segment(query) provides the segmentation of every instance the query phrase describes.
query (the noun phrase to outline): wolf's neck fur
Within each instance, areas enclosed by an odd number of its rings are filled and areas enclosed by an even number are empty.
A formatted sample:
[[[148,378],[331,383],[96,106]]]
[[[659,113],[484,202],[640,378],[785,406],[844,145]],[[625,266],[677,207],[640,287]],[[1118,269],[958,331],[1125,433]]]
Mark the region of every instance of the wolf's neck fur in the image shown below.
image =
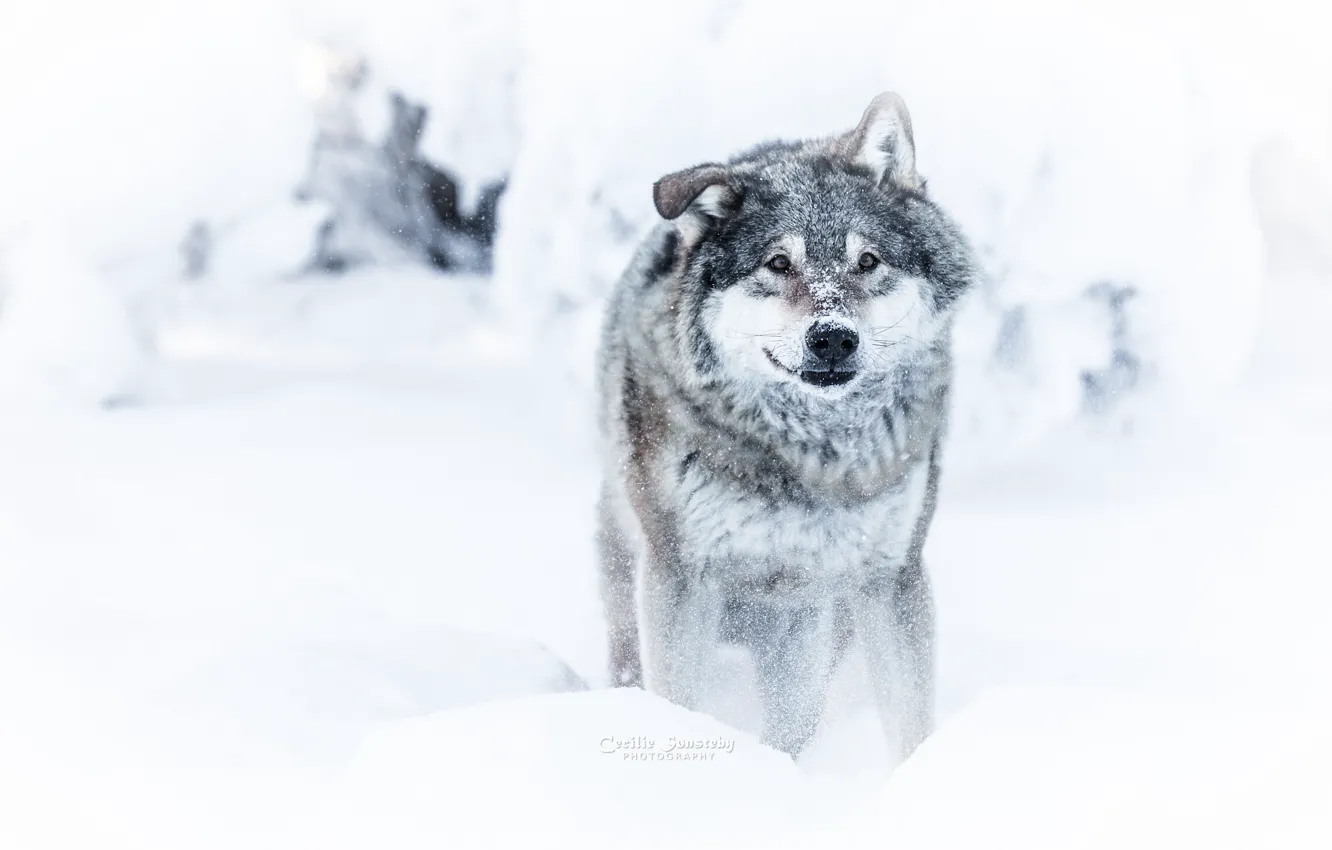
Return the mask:
[[[950,371],[946,332],[930,348],[889,374],[866,377],[861,384],[841,397],[823,397],[787,383],[764,384],[718,380],[671,382],[676,403],[673,418],[687,441],[697,442],[697,461],[738,477],[776,476],[809,498],[818,500],[855,501],[873,497],[898,483],[905,471],[929,454],[945,422]]]

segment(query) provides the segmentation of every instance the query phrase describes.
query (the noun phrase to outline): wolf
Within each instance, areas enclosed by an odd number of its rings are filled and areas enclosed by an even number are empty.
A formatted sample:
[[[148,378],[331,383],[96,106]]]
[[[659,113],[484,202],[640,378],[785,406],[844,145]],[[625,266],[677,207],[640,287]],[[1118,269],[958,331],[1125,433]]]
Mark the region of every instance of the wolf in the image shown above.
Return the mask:
[[[905,758],[933,731],[934,603],[921,555],[937,499],[949,397],[951,328],[958,305],[976,278],[974,256],[958,226],[930,197],[916,167],[911,118],[901,98],[890,91],[874,99],[853,131],[827,138],[762,144],[723,163],[704,163],[661,177],[652,190],[660,221],[643,241],[607,304],[599,352],[598,389],[603,468],[597,539],[613,683],[643,687],[687,708],[701,708],[718,648],[729,641],[750,647],[763,711],[762,741],[798,757],[821,723],[828,684],[851,639],[861,641],[880,717]]]

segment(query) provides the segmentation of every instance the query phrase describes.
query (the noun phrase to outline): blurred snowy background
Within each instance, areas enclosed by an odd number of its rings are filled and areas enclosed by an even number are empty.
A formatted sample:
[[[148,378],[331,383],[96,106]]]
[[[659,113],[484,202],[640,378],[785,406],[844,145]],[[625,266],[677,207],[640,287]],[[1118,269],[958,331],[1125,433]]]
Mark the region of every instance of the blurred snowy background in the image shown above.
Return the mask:
[[[1326,776],[1330,558],[1325,518],[1332,491],[1332,72],[1327,11],[1303,2],[808,2],[541,3],[534,0],[281,0],[78,2],[21,3],[0,13],[0,845],[7,847],[512,846],[599,845],[597,836],[737,842],[958,847],[975,838],[1034,846],[1325,846],[1332,795]],[[913,112],[922,174],[980,248],[987,276],[958,327],[959,379],[943,502],[928,552],[940,605],[940,734],[893,776],[852,674],[817,745],[799,769],[731,728],[636,694],[607,692],[592,548],[591,364],[601,303],[653,216],[649,186],[661,174],[771,138],[823,135],[849,128],[881,89],[900,91]],[[737,735],[737,752],[710,765],[628,764],[597,749],[602,736]]]

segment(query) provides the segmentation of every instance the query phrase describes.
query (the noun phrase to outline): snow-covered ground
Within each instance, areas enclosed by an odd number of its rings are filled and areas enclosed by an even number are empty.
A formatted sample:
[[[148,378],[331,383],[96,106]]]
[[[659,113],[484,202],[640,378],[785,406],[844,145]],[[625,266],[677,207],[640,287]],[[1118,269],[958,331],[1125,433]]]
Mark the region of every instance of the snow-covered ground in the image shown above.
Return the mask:
[[[1332,70],[1317,23],[1293,0],[1237,8],[1115,0],[1077,14],[1048,1],[875,4],[690,0],[628,12],[624,4],[389,0],[23,4],[0,37],[0,848],[311,848],[697,846],[1332,847],[1332,678],[1332,551],[1325,518],[1332,499]],[[591,534],[596,483],[589,362],[602,298],[652,214],[647,187],[661,173],[773,136],[848,128],[879,88],[900,88],[914,111],[924,173],[982,248],[988,278],[959,327],[957,412],[939,512],[927,551],[939,603],[939,731],[904,765],[892,765],[853,661],[838,681],[826,726],[800,764],[759,745],[743,666],[713,718],[608,685]],[[447,278],[414,267],[367,268],[337,279],[295,278],[320,213],[289,202],[309,138],[310,40],[367,53],[373,73],[362,116],[373,135],[390,87],[432,106],[423,152],[458,169],[466,193],[511,167],[492,280]],[[1132,341],[1149,377],[1109,421],[1079,416],[1081,370],[1105,365],[1107,320],[1080,293],[1102,279],[1137,286]],[[176,247],[200,217],[222,234],[208,276],[183,283]],[[1016,366],[995,363],[1000,327],[1019,314],[1026,332]]]
[[[607,690],[591,541],[595,471],[588,406],[576,387],[534,365],[462,370],[395,364],[379,350],[360,349],[360,365],[318,359],[280,368],[269,351],[240,358],[250,326],[213,321],[214,341],[233,328],[232,355],[188,353],[194,327],[147,382],[152,403],[103,411],[9,411],[0,424],[0,674],[6,686],[0,713],[5,846],[564,846],[578,837],[634,834],[636,844],[826,841],[826,835],[947,848],[971,835],[1002,846],[1088,846],[1107,836],[1155,847],[1206,835],[1211,846],[1263,846],[1271,829],[1317,844],[1332,786],[1321,766],[1332,751],[1326,661],[1332,654],[1325,520],[1332,406],[1239,390],[1201,423],[1173,422],[1122,444],[1076,436],[983,473],[951,472],[928,554],[940,597],[940,733],[884,787],[891,766],[853,674],[842,683],[831,723],[800,767],[755,743],[752,712],[737,708],[730,726],[638,694]],[[654,739],[647,752],[664,754],[670,737],[734,742],[707,762],[630,761],[603,740]],[[376,280],[352,280],[301,320],[310,335],[352,303],[377,301]]]

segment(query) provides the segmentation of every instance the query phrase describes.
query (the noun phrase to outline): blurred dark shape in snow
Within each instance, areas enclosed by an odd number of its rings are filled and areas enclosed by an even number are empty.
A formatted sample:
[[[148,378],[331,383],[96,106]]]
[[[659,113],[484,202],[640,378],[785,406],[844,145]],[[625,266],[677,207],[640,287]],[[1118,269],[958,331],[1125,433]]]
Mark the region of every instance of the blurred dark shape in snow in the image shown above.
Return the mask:
[[[1017,368],[1028,356],[1030,347],[1027,308],[1023,305],[1016,305],[1005,310],[1002,315],[994,352],[994,359],[1000,365],[1009,369]]]
[[[207,222],[201,220],[195,222],[189,229],[181,246],[184,279],[197,281],[207,273],[214,240],[212,231]]]
[[[1085,409],[1094,416],[1108,413],[1124,396],[1138,386],[1143,367],[1142,361],[1132,350],[1128,316],[1125,304],[1138,294],[1134,287],[1102,281],[1089,287],[1086,294],[1090,299],[1104,304],[1110,315],[1110,332],[1111,351],[1110,362],[1106,367],[1098,370],[1084,369],[1081,375]]]
[[[325,58],[323,87],[316,98],[317,131],[307,176],[295,192],[298,202],[323,201],[332,211],[318,229],[309,270],[336,273],[358,265],[412,261],[424,262],[442,271],[487,274],[491,270],[498,204],[508,182],[502,179],[483,187],[476,208],[468,214],[460,207],[458,179],[446,169],[426,160],[418,150],[428,114],[426,106],[409,101],[399,92],[390,92],[391,117],[384,141],[376,146],[364,139],[352,104],[367,75],[364,61],[331,56]]]

